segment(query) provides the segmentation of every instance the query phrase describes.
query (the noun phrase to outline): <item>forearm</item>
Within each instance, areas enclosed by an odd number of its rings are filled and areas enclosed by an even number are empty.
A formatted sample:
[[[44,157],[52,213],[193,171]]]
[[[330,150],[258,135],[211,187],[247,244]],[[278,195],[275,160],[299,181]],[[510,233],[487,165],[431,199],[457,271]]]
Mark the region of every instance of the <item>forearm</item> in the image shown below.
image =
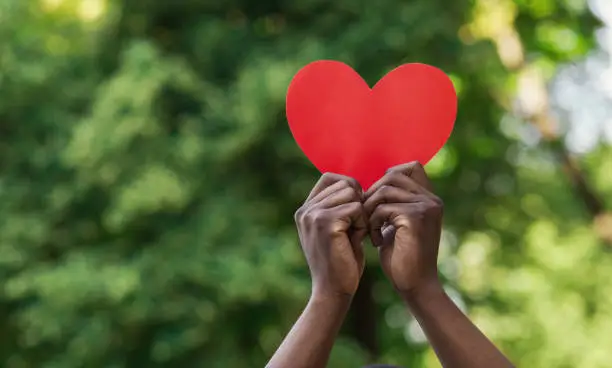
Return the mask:
[[[435,282],[428,285],[411,294],[403,295],[404,299],[413,315],[420,324],[443,366],[455,368],[508,368],[514,366],[475,325],[459,310],[452,300],[448,297],[439,283]]]
[[[326,366],[333,344],[350,306],[351,297],[329,296],[316,296],[312,295],[305,309],[266,367],[271,368],[321,368]]]

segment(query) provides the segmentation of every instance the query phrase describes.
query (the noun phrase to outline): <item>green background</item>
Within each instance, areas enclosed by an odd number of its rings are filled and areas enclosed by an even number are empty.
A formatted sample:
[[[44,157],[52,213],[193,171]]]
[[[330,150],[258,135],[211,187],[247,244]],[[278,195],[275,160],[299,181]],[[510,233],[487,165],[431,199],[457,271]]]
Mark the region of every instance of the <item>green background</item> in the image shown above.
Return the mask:
[[[0,366],[9,368],[136,367],[263,367],[308,300],[310,282],[293,223],[293,215],[319,175],[298,149],[289,132],[284,113],[284,98],[290,78],[306,63],[319,59],[336,59],[352,65],[371,85],[391,69],[404,62],[423,62],[439,67],[451,76],[458,90],[459,113],[452,139],[426,168],[446,209],[440,267],[449,291],[474,320],[520,367],[609,367],[612,338],[612,220],[612,151],[605,143],[578,157],[565,149],[564,132],[546,106],[546,84],[564,64],[581,60],[594,46],[593,32],[599,25],[583,0],[378,0],[172,0],[0,0]],[[333,354],[330,367],[348,368],[375,361],[414,367],[440,366],[379,269],[374,252],[369,248],[367,271]],[[539,92],[527,112],[514,109],[521,91]]]

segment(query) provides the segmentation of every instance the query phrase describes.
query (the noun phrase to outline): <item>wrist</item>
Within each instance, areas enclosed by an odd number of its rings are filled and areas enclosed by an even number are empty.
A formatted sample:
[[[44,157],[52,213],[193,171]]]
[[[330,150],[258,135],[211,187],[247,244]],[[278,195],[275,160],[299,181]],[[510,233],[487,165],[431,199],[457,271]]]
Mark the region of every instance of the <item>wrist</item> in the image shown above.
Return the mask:
[[[400,292],[400,294],[405,303],[410,307],[424,304],[429,302],[433,300],[434,301],[445,295],[444,289],[440,281],[436,278],[422,283],[415,287],[409,290]]]
[[[310,296],[310,301],[319,303],[343,305],[351,303],[353,295],[329,290],[321,290],[313,289]]]
[[[318,312],[330,316],[335,316],[334,318],[344,319],[350,308],[352,297],[348,295],[336,294],[332,294],[312,293],[308,303],[308,309],[314,311],[320,311]]]

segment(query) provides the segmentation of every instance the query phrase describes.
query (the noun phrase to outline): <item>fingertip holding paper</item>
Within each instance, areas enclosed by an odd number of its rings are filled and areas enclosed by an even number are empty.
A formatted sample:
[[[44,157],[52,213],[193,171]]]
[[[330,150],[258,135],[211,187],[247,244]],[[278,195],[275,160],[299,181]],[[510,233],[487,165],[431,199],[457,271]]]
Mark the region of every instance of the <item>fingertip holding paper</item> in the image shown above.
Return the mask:
[[[407,162],[418,161],[424,165],[431,160],[447,141],[453,129],[457,113],[457,97],[452,81],[443,71],[432,66],[414,63],[401,65],[387,74],[371,89],[360,75],[349,66],[341,62],[329,60],[320,60],[306,65],[294,77],[289,86],[286,98],[286,113],[289,126],[296,143],[317,169],[322,172],[332,172],[356,178],[365,191],[391,167]]]

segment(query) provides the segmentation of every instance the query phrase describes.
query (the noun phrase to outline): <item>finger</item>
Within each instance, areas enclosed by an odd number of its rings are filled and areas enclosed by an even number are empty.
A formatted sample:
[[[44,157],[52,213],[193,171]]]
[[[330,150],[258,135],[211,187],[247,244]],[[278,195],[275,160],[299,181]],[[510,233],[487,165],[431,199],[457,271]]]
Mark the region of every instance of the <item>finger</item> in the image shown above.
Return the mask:
[[[351,220],[351,224],[348,233],[351,243],[357,253],[357,248],[361,248],[363,240],[368,232],[368,226],[363,207],[360,212],[352,215]]]
[[[369,218],[369,231],[374,245],[379,246],[383,244],[383,239],[382,230],[385,224],[389,224],[396,228],[407,225],[406,221],[409,214],[420,206],[425,204],[431,199],[426,196],[422,195],[411,195],[408,202],[400,203],[385,203],[377,206]]]
[[[392,244],[394,240],[397,229],[395,226],[388,226],[384,225],[381,229],[382,246],[384,247],[384,246]]]
[[[358,182],[354,179],[349,177],[337,174],[331,173],[324,173],[315,185],[306,200],[306,202],[311,200],[327,188],[336,183],[341,181],[345,181],[348,185],[353,187],[356,190],[360,192],[361,191],[361,187]]]
[[[411,202],[411,199],[415,194],[395,186],[382,185],[384,186],[380,187],[367,198],[364,203],[364,210],[368,218],[369,218],[377,206],[384,203],[400,203]]]
[[[323,190],[315,196],[307,203],[311,206],[321,202],[326,198],[344,189],[350,189],[354,191],[353,187],[345,180],[340,180],[329,186]]]
[[[373,195],[377,191],[384,186],[391,186],[403,189],[403,190],[415,193],[416,194],[425,194],[429,192],[414,180],[408,176],[405,172],[393,171],[388,173],[371,186],[368,190],[364,195],[366,199]]]
[[[340,214],[344,219],[348,218],[350,222],[349,228],[346,231],[352,249],[358,264],[362,264],[365,257],[363,247],[363,241],[368,233],[367,221],[361,203],[357,202],[353,202],[340,208]]]
[[[431,199],[429,197],[422,195],[416,195],[412,194],[408,200],[402,203],[384,203],[377,206],[374,210],[369,218],[369,228],[371,229],[376,228],[381,229],[385,223],[398,227],[406,224],[397,221],[398,217],[409,214],[419,206],[431,203]]]
[[[321,201],[316,204],[317,207],[327,209],[335,207],[351,202],[358,202],[361,207],[361,195],[356,192],[352,187],[346,187],[339,190],[322,199]]]
[[[429,191],[433,191],[433,187],[427,175],[423,166],[419,162],[415,161],[406,164],[395,166],[388,170],[389,173],[394,172],[399,172],[404,174],[411,178],[421,186]]]
[[[354,231],[367,231],[367,224],[363,212],[363,205],[359,202],[350,202],[339,205],[335,207],[326,209],[328,219],[329,217],[333,222],[332,232],[347,232],[350,228]]]
[[[393,216],[397,216],[402,211],[402,207],[406,204],[390,203],[392,204],[382,204],[377,207],[369,218],[369,231],[372,242],[375,247],[379,247],[383,245],[383,241],[382,228],[389,218]]]

